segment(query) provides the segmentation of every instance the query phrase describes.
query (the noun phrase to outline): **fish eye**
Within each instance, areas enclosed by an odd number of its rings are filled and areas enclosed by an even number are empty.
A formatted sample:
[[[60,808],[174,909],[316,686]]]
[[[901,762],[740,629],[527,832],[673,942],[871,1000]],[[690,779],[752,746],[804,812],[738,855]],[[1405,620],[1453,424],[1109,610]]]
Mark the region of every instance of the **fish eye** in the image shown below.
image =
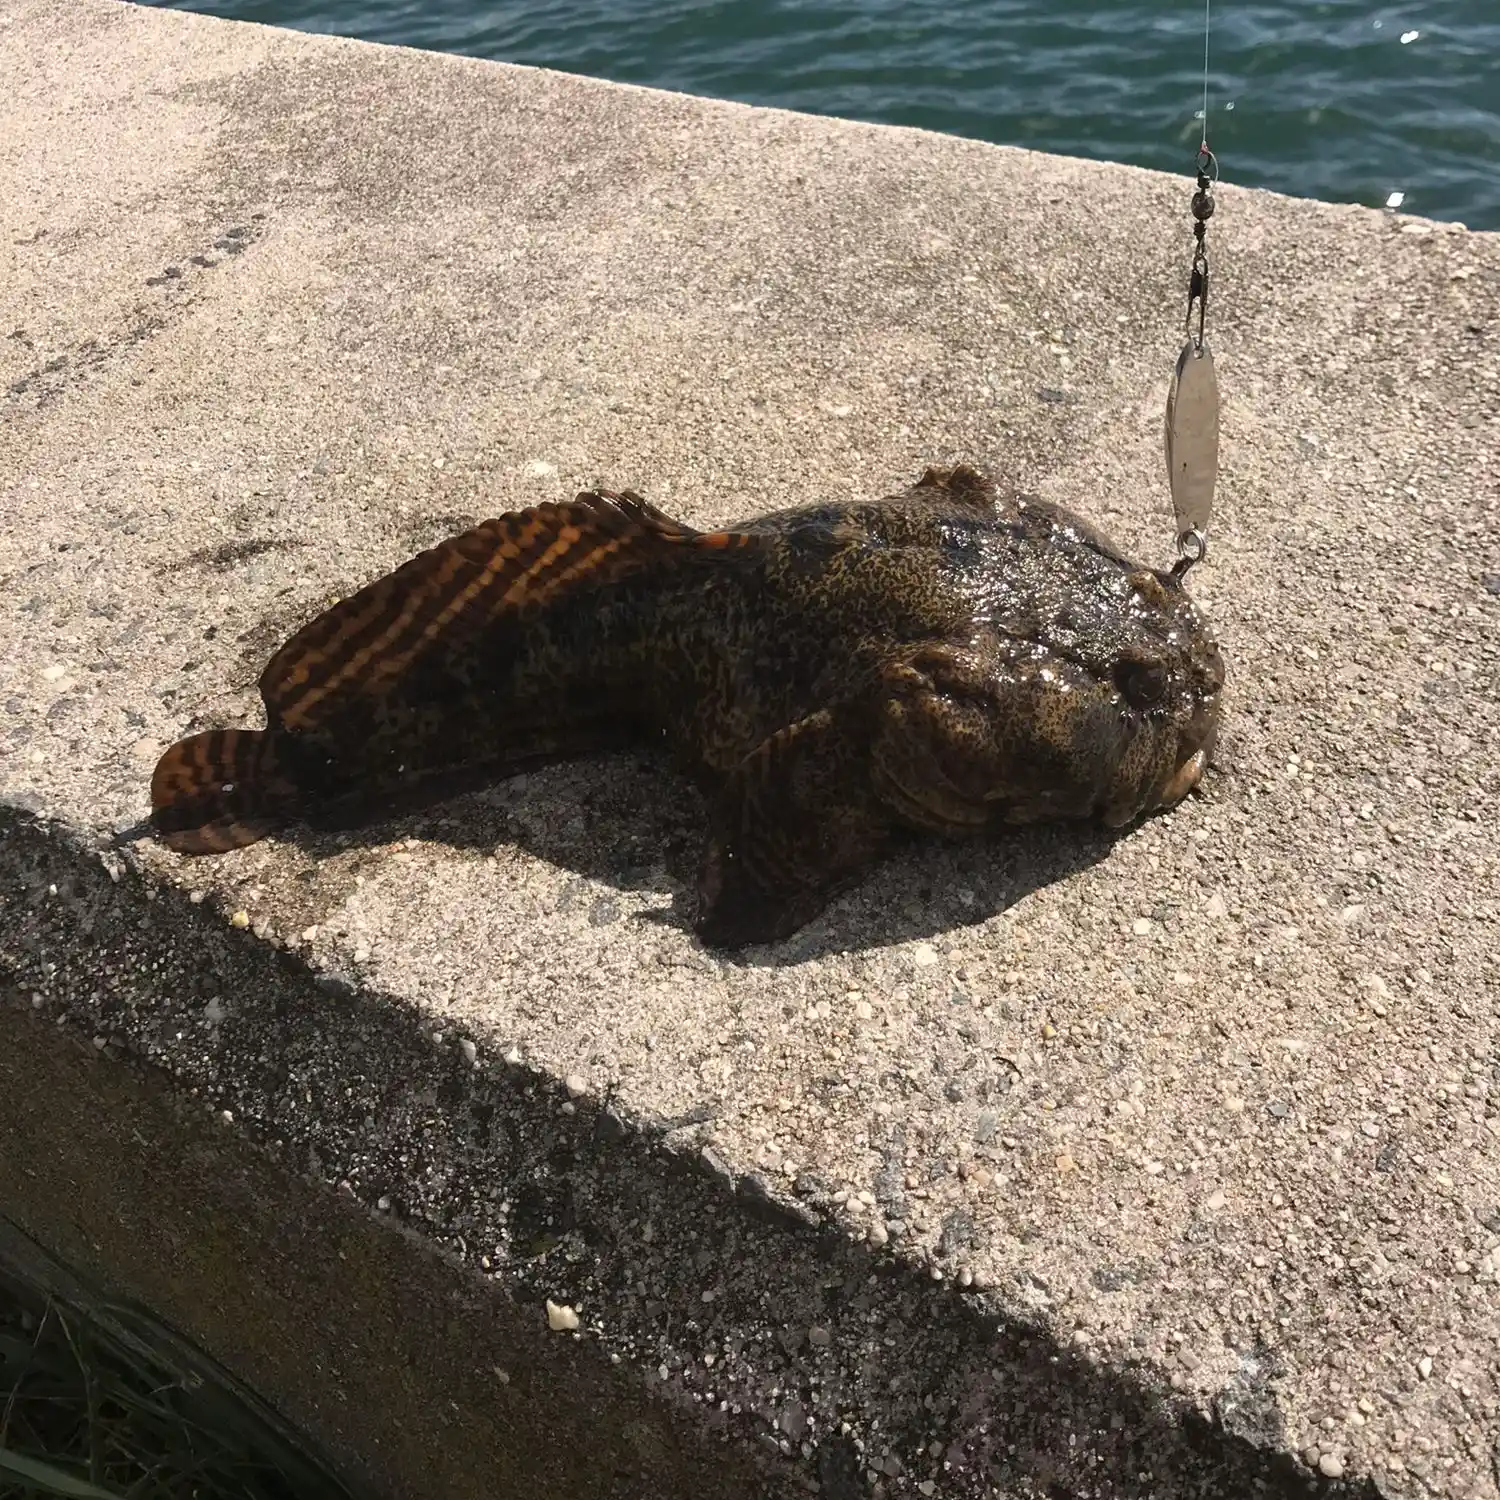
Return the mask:
[[[1165,666],[1159,661],[1128,660],[1118,664],[1115,671],[1116,684],[1131,706],[1140,710],[1147,710],[1158,705],[1165,695],[1168,684],[1168,674]]]

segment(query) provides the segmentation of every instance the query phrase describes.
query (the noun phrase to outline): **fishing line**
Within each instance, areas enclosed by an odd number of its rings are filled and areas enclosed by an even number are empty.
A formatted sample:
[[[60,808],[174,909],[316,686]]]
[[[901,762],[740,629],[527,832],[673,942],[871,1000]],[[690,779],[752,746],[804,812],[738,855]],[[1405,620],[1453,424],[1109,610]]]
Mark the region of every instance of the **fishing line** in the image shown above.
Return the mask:
[[[1211,21],[1211,0],[1205,0],[1203,87],[1201,150],[1206,150],[1208,143],[1209,56]]]

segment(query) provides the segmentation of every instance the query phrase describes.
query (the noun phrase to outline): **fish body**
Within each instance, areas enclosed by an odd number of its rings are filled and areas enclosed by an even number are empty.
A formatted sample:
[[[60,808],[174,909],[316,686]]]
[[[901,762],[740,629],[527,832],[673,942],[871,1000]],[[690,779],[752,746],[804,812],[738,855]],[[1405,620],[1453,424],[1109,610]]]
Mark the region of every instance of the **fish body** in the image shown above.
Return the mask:
[[[1217,733],[1224,668],[1210,630],[1177,578],[1134,564],[1076,515],[1039,501],[1004,497],[974,469],[929,470],[906,492],[875,501],[788,509],[717,533],[686,528],[631,493],[596,492],[502,517],[442,543],[314,619],[277,651],[260,679],[267,729],[206,731],[169,748],[153,776],[153,819],[165,842],[184,853],[210,853],[253,841],[293,817],[322,818],[462,773],[500,776],[523,765],[627,743],[665,743],[708,791],[712,826],[699,878],[697,932],[723,947],[783,937],[809,919],[906,829],[953,837],[1052,818],[1097,818],[1114,827],[1180,799],[1199,779]]]

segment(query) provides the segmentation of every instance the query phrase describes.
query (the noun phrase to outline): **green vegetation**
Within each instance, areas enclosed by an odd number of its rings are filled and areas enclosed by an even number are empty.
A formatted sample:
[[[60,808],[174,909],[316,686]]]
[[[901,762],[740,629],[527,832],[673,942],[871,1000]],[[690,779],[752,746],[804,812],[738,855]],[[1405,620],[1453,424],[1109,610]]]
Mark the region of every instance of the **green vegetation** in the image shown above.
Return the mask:
[[[134,1309],[111,1305],[84,1312],[60,1304],[0,1267],[0,1500],[40,1497],[73,1497],[78,1500],[346,1500],[349,1494],[263,1404],[174,1334]]]

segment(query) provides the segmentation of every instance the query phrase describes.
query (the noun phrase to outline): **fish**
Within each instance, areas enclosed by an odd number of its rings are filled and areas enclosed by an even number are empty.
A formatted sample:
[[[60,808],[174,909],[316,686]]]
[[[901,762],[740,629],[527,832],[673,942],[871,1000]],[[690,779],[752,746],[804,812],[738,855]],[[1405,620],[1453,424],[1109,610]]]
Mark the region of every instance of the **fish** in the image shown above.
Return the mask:
[[[171,850],[205,856],[251,844],[292,824],[358,819],[458,774],[498,779],[526,767],[629,745],[662,746],[702,788],[709,814],[692,927],[705,946],[732,949],[789,938],[910,835],[968,839],[1038,822],[1091,821],[1116,830],[1180,802],[1203,778],[1219,733],[1226,668],[1213,632],[1177,573],[1135,563],[1077,513],[1032,496],[1010,493],[977,467],[929,468],[905,490],[869,501],[804,504],[710,531],[676,521],[634,491],[594,490],[497,517],[437,544],[313,618],[274,653],[259,679],[266,728],[214,728],[187,736],[163,752],[151,778],[152,827]]]

